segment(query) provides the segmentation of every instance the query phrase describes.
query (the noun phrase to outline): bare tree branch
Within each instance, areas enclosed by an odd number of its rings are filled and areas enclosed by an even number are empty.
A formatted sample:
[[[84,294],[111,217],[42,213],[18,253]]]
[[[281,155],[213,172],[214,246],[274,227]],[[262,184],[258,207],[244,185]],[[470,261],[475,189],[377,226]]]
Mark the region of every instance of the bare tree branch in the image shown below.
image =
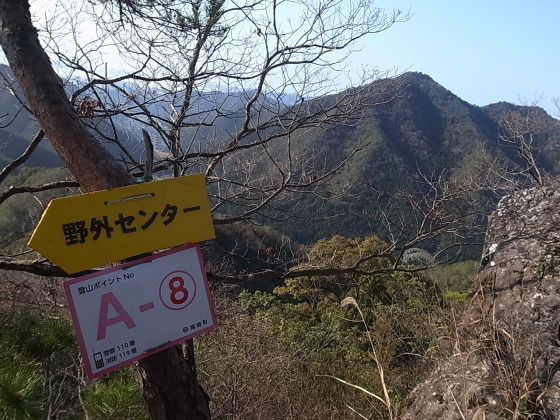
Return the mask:
[[[30,261],[29,260],[15,259],[0,254],[0,270],[7,270],[20,271],[38,275],[48,277],[68,277],[68,274],[58,267],[49,263],[45,259]]]
[[[175,176],[196,171],[207,173],[214,211],[228,208],[219,218],[219,223],[233,222],[258,214],[260,210],[300,191],[308,191],[338,171],[337,167],[320,169],[316,167],[317,151],[293,148],[293,142],[309,129],[327,130],[336,125],[355,125],[366,107],[391,100],[399,86],[375,83],[381,73],[373,72],[362,80],[363,87],[328,96],[340,91],[336,75],[342,73],[346,59],[361,38],[387,29],[395,23],[409,18],[398,10],[387,13],[365,0],[349,4],[336,0],[326,2],[304,1],[292,4],[283,1],[251,0],[244,3],[202,3],[158,2],[126,4],[110,1],[101,4],[65,3],[58,6],[59,13],[46,22],[43,34],[50,50],[73,74],[70,80],[77,86],[70,99],[77,105],[95,103],[86,121],[104,139],[117,145],[123,154],[123,162],[130,168],[141,167],[137,159],[114,128],[109,135],[102,127],[128,124],[134,128],[133,141],[144,128],[152,137],[160,159],[154,165],[155,172],[170,169]],[[117,49],[128,65],[123,74],[109,77],[102,53],[110,48]],[[81,21],[90,18],[99,28],[98,39],[86,38],[80,33]],[[279,18],[286,8],[297,10],[299,22]],[[69,28],[67,38],[74,44],[61,42],[58,20]],[[340,167],[364,146],[359,144],[345,156],[339,156]],[[301,178],[303,164],[316,174],[311,178]],[[275,175],[258,176],[271,167]],[[236,162],[244,162],[242,170],[232,167]]]
[[[516,171],[521,175],[528,177],[535,183],[542,186],[544,182],[545,175],[537,160],[538,156],[540,152],[537,143],[537,139],[546,129],[547,124],[544,119],[544,111],[533,104],[520,110],[505,112],[499,120],[500,130],[499,136],[501,141],[505,144],[515,148],[518,156],[524,163],[524,167]]]
[[[0,183],[4,181],[9,174],[17,167],[24,163],[31,155],[35,150],[40,143],[44,136],[44,131],[40,130],[34,137],[29,145],[23,153],[16,159],[11,162],[5,167],[0,172]]]
[[[0,194],[0,203],[4,202],[8,198],[17,194],[24,193],[33,193],[37,192],[50,190],[63,188],[80,187],[80,184],[74,181],[58,181],[45,184],[32,186],[21,186],[17,187],[13,186],[9,187],[6,191]]]

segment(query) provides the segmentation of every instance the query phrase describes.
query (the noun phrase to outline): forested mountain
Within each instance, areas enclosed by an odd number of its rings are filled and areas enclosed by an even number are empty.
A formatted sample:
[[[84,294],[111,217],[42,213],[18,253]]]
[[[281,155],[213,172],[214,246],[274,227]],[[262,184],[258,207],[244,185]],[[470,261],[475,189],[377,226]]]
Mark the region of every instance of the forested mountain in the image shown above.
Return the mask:
[[[435,359],[451,352],[455,330],[448,324],[464,303],[479,261],[466,261],[445,268],[446,258],[417,261],[454,244],[451,235],[483,241],[469,221],[484,222],[491,205],[517,179],[535,181],[546,171],[556,176],[560,136],[559,122],[539,108],[500,103],[480,108],[466,103],[424,74],[407,73],[394,80],[380,81],[376,87],[395,96],[388,102],[385,94],[378,97],[382,103],[364,109],[361,115],[337,126],[318,126],[293,135],[293,157],[305,156],[299,179],[313,181],[358,149],[357,153],[327,181],[295,193],[292,200],[272,202],[259,221],[307,245],[304,252],[271,229],[238,224],[219,226],[218,237],[206,249],[209,273],[213,275],[221,328],[197,343],[200,376],[211,395],[215,417],[285,419],[286,407],[297,413],[294,418],[349,418],[347,409],[373,417],[385,409],[390,415],[400,409],[405,397]],[[15,370],[0,369],[0,382],[20,389],[15,380],[30,378],[25,396],[30,402],[63,398],[56,410],[97,413],[96,418],[118,417],[106,401],[112,400],[128,419],[146,411],[129,370],[122,370],[74,395],[75,385],[57,385],[78,377],[77,350],[69,326],[60,315],[44,318],[25,313],[21,316],[0,318],[0,348],[6,348],[1,364]],[[66,189],[14,196],[1,203],[0,246],[4,252],[17,253],[49,200],[57,194],[77,193]],[[6,126],[0,165],[23,151],[38,128],[23,110],[12,125]],[[20,168],[5,179],[1,195],[13,185],[35,185],[70,177],[68,171],[57,168]],[[24,287],[50,301],[58,312],[62,306],[55,287],[57,278],[46,291],[43,278],[36,287],[13,279],[8,300],[14,308]],[[200,140],[212,129],[214,135],[236,125],[236,104],[232,98],[227,118],[215,119],[216,126],[186,132]],[[265,159],[247,162],[242,176],[260,177],[270,172],[263,162],[274,163],[274,153],[284,153],[270,148]],[[107,126],[107,135],[120,134],[138,144],[140,124]],[[8,122],[17,112],[17,103],[9,91],[0,95],[0,111]],[[532,168],[510,140],[519,134],[538,160]],[[40,166],[51,166],[49,158],[55,153],[46,145],[35,154]],[[276,267],[300,269],[298,276],[279,278]],[[460,254],[460,258],[480,258],[480,245],[474,252]],[[329,97],[309,100],[310,107],[328,103]],[[309,268],[328,267],[324,274],[307,274]],[[237,284],[237,273],[248,273],[249,282]],[[220,281],[231,281],[238,289],[221,289]],[[45,387],[43,378],[52,378],[57,387]],[[435,261],[443,266],[418,273]],[[391,245],[405,242],[415,235],[417,240],[391,249]],[[14,365],[21,358],[24,368]],[[32,369],[40,366],[40,376]],[[37,402],[37,412],[45,408]]]
[[[425,179],[453,182],[471,179],[477,183],[481,177],[488,177],[487,171],[513,170],[524,166],[515,148],[499,139],[505,133],[499,122],[508,113],[533,114],[539,117],[539,125],[533,146],[537,152],[539,166],[552,174],[560,172],[560,123],[540,108],[519,106],[503,102],[482,107],[472,105],[464,101],[426,75],[419,73],[405,73],[397,78],[379,82],[376,88],[382,90],[390,84],[399,88],[392,90],[394,97],[385,103],[365,107],[360,118],[353,122],[335,127],[318,127],[298,136],[295,147],[307,151],[316,151],[315,163],[310,162],[308,173],[301,173],[302,178],[316,176],[325,168],[331,168],[351,150],[361,144],[360,151],[327,183],[305,195],[295,195],[294,200],[281,203],[262,216],[261,222],[272,225],[281,232],[303,243],[312,243],[319,239],[338,234],[350,237],[378,234],[385,238],[389,232],[384,231],[373,209],[380,201],[401,191],[419,192],[428,187]],[[18,113],[19,105],[11,91],[5,89],[0,91],[0,114],[5,127],[0,129],[0,162],[6,162],[21,153],[37,130],[37,125],[25,109]],[[187,141],[202,141],[212,129],[214,134],[232,129],[237,123],[235,94],[228,100],[219,91],[200,96],[197,100],[203,109],[205,101],[218,101],[226,107],[229,118],[221,117],[214,120],[215,127],[186,130]],[[57,166],[60,161],[47,142],[28,161],[29,166]],[[137,145],[140,140],[140,124],[132,126],[122,118],[115,118],[116,130]],[[6,77],[10,77],[9,69],[3,65],[0,69]],[[266,166],[255,167],[255,174],[266,171]],[[326,98],[317,98],[309,101],[311,105]],[[482,191],[486,198],[494,198],[488,191]],[[482,218],[488,209],[480,208]],[[135,145],[131,150],[142,150]],[[121,153],[112,146],[114,153]],[[282,98],[289,102],[294,98]],[[153,138],[158,149],[157,138]]]
[[[361,141],[367,144],[340,172],[329,187],[320,191],[321,198],[310,196],[290,204],[293,218],[274,224],[277,228],[303,242],[312,242],[320,238],[340,234],[348,236],[361,236],[380,232],[370,212],[371,204],[379,200],[380,192],[392,194],[402,190],[415,191],[426,187],[425,178],[434,179],[440,176],[447,182],[473,180],[473,184],[489,177],[500,178],[500,171],[521,172],[525,164],[514,146],[503,141],[500,137],[507,134],[505,129],[500,127],[500,120],[511,114],[526,116],[530,114],[538,119],[533,145],[539,166],[555,176],[559,171],[558,161],[560,157],[560,122],[549,116],[542,108],[519,106],[502,102],[482,107],[472,105],[464,101],[423,73],[405,73],[392,82],[400,87],[394,99],[366,110],[357,124],[337,127],[328,131],[318,130],[299,139],[304,148],[322,150],[326,160],[335,159]],[[313,224],[307,219],[310,215],[314,217]],[[487,199],[493,195],[485,191]]]

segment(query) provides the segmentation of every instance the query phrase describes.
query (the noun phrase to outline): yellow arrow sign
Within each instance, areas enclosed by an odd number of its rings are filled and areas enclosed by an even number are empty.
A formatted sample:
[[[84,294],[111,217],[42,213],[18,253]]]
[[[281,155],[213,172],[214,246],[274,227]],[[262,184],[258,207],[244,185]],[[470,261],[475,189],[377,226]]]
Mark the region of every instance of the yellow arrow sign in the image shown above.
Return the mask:
[[[203,174],[192,175],[90,193],[52,200],[43,214],[41,219],[30,240],[28,245],[36,250],[70,274],[148,252],[180,245],[214,238],[215,234]]]

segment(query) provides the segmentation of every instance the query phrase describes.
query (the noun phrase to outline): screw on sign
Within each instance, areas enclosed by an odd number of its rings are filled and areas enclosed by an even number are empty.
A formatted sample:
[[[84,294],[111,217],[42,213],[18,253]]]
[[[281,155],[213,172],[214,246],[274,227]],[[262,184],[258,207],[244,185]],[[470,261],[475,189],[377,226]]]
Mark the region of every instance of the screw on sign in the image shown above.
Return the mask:
[[[215,237],[212,217],[203,174],[191,175],[83,194],[52,200],[43,215],[29,242],[30,246],[70,274],[145,253],[168,248],[188,243],[195,243]]]
[[[141,358],[216,328],[215,315],[198,245],[189,245],[170,250],[130,263],[68,281],[64,284],[87,374],[93,378],[133,362]]]

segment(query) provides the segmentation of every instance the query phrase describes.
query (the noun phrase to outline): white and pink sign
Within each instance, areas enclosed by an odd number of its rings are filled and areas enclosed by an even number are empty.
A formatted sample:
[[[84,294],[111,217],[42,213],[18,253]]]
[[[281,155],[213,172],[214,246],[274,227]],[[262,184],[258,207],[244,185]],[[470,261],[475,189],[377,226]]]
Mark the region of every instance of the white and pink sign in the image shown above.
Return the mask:
[[[92,379],[215,328],[217,324],[200,251],[199,245],[187,245],[92,274],[66,281],[64,285],[87,374]]]

